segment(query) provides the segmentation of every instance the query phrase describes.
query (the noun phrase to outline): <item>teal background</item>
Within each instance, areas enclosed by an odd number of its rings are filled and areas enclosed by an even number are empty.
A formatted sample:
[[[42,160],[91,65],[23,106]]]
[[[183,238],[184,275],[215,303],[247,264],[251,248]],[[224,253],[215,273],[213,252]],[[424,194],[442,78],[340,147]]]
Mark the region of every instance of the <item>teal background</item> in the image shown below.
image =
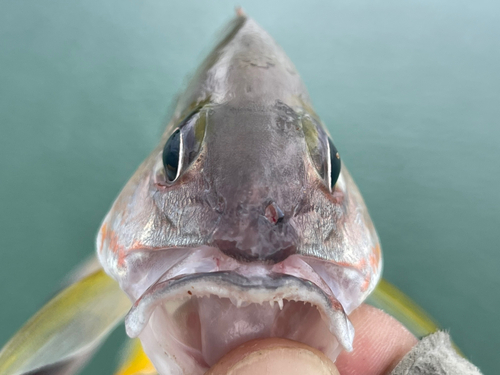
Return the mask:
[[[0,344],[4,343],[54,293],[69,270],[93,253],[96,230],[117,193],[158,140],[177,94],[212,44],[217,33],[232,15],[234,6],[239,4],[283,46],[303,77],[318,113],[330,129],[340,152],[363,193],[381,237],[385,259],[385,277],[418,302],[448,330],[469,358],[486,373],[498,372],[500,337],[499,211],[500,162],[500,3],[494,1],[416,0],[354,1],[182,1],[10,1],[1,1],[0,24],[0,300]],[[121,326],[84,374],[110,374],[116,363],[115,350],[125,336]]]

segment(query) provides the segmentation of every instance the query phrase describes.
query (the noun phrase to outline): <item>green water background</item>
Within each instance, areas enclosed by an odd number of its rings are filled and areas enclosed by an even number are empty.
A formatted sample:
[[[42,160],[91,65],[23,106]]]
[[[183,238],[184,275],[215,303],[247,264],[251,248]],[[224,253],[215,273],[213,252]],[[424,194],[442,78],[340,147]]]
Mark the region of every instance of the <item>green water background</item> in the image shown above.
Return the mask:
[[[279,42],[296,65],[309,90],[318,113],[327,124],[339,150],[364,195],[381,238],[385,257],[385,276],[431,313],[452,335],[465,354],[487,374],[498,372],[500,339],[499,193],[500,181],[500,3],[496,1],[413,0],[401,1],[224,1],[9,1],[0,2],[0,299],[0,346],[51,296],[67,273],[93,252],[96,229],[119,190],[156,143],[169,114],[172,102],[214,41],[214,37],[239,4]],[[116,363],[115,350],[125,336],[121,327],[83,374],[110,374]]]

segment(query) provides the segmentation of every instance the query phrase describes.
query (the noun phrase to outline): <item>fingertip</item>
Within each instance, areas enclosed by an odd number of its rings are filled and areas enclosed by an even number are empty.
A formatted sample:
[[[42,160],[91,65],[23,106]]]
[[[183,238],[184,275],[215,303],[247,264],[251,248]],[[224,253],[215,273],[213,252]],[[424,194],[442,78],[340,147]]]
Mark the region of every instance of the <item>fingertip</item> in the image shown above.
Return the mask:
[[[275,338],[254,340],[244,344],[227,354],[205,374],[207,375],[252,375],[256,374],[263,375],[301,375],[305,374],[324,375],[340,375],[334,364],[321,352],[313,348],[301,343],[285,339]]]

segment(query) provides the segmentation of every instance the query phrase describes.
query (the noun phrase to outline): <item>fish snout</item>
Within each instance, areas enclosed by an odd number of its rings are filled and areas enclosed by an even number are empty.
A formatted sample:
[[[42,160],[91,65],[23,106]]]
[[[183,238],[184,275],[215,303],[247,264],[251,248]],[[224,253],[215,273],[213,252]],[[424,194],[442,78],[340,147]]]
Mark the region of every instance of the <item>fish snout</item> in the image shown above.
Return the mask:
[[[274,201],[266,204],[264,210],[259,212],[242,213],[241,211],[234,215],[227,216],[220,222],[218,227],[214,234],[213,242],[222,252],[231,257],[244,262],[258,261],[274,263],[280,262],[296,252],[296,246],[298,237],[295,229],[291,224],[289,218]]]

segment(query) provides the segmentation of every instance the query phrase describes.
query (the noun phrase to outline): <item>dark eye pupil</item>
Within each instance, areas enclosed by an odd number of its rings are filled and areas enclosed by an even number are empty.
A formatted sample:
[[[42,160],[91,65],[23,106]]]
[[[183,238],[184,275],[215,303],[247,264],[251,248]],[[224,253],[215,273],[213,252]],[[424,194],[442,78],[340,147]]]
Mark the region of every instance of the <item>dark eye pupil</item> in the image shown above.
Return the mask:
[[[341,167],[341,162],[339,154],[336,148],[330,139],[328,139],[330,151],[330,163],[331,165],[330,182],[331,189],[335,185],[338,179],[340,173]]]
[[[163,163],[167,177],[170,182],[173,182],[177,176],[179,166],[180,158],[180,144],[181,136],[180,131],[178,128],[170,137],[166,143],[164,147],[163,154]]]

